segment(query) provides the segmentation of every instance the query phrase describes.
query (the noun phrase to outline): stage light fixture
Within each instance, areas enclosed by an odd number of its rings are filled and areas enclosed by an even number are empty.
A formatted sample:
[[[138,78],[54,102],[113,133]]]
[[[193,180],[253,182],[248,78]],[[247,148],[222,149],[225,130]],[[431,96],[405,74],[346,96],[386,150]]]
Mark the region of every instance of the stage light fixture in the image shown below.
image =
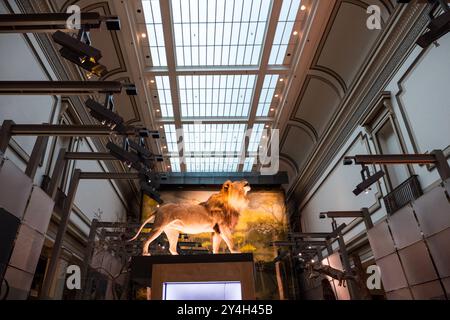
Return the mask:
[[[428,26],[429,31],[424,34],[418,38],[417,43],[420,47],[425,48],[435,42],[450,31],[450,9],[448,5],[446,0],[435,0],[439,2],[444,11],[444,13],[437,17],[432,20]]]
[[[155,155],[149,150],[145,147],[144,142],[142,137],[141,136],[139,144],[129,139],[126,139],[126,146],[134,150],[143,161],[145,160],[152,161],[162,162],[164,160],[162,155]]]
[[[107,71],[106,67],[100,64],[99,61],[102,57],[101,51],[90,46],[89,34],[81,29],[77,38],[73,37],[61,31],[56,31],[52,36],[53,40],[63,48],[59,49],[61,56],[91,73],[96,75],[99,77],[103,76]]]
[[[146,138],[151,137],[155,139],[159,139],[160,138],[160,134],[159,131],[155,130],[149,130],[145,128],[140,128],[137,133],[140,136],[138,137],[142,137]]]
[[[130,96],[137,96],[138,92],[137,94],[137,89],[135,85],[133,84],[126,84],[122,86],[126,89],[125,90],[126,94]]]
[[[108,31],[117,31],[121,30],[121,26],[119,18],[117,16],[113,16],[111,17],[107,17],[109,18],[105,19],[105,23]]]
[[[359,184],[356,187],[353,191],[353,192],[356,196],[370,188],[371,185],[375,183],[384,176],[385,173],[381,170],[372,175],[370,175],[369,168],[364,165],[362,165],[363,169],[361,170],[361,174],[363,181]]]
[[[125,150],[120,146],[119,146],[112,142],[108,142],[106,146],[110,153],[117,159],[121,161],[127,166],[136,170],[140,172],[144,169],[142,164],[141,163],[141,158],[136,154]]]
[[[121,131],[125,129],[124,121],[123,118],[111,110],[107,107],[99,103],[92,99],[88,99],[85,104],[88,109],[90,114],[97,120],[108,127],[112,130]]]
[[[159,204],[162,204],[163,202],[164,201],[160,198],[160,194],[157,191],[155,187],[152,183],[148,183],[145,181],[141,180],[140,183],[141,191],[148,196],[154,200]]]

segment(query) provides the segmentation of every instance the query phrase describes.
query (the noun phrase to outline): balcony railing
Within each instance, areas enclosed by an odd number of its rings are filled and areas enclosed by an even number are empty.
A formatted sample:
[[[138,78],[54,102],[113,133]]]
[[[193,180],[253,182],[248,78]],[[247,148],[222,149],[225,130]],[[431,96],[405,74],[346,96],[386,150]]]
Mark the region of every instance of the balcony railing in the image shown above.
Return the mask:
[[[388,215],[394,213],[412,201],[418,198],[423,195],[423,192],[420,185],[417,175],[413,175],[384,197],[384,201]]]

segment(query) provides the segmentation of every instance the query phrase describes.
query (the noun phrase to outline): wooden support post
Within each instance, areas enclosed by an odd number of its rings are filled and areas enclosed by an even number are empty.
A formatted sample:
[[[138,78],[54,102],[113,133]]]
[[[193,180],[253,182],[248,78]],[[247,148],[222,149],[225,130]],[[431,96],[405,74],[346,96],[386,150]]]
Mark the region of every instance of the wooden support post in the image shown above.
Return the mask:
[[[72,210],[73,204],[78,186],[80,178],[81,170],[76,169],[72,177],[67,197],[64,203],[61,219],[59,223],[58,230],[52,250],[49,264],[44,280],[41,295],[41,299],[46,299],[50,298],[50,291],[51,285],[56,275],[57,267],[61,252],[62,248],[63,240],[65,234],[69,223],[70,214]]]
[[[7,149],[12,135],[11,132],[11,128],[14,124],[15,123],[11,120],[4,120],[0,129],[0,151],[1,153],[5,153]]]
[[[25,174],[33,180],[35,176],[37,169],[44,154],[45,153],[49,137],[47,136],[39,136],[37,138],[33,149],[29,160],[25,171]]]

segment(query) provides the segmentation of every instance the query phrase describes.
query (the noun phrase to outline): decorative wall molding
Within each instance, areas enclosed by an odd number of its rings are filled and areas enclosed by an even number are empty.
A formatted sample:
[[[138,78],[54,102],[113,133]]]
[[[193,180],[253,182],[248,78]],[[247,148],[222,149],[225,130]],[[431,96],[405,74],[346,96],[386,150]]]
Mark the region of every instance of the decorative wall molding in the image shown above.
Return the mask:
[[[318,180],[347,140],[350,135],[359,124],[364,113],[371,103],[393,77],[414,46],[417,38],[426,27],[431,6],[412,4],[405,6],[397,7],[394,20],[390,22],[389,28],[379,41],[369,64],[354,85],[343,104],[342,111],[326,133],[321,139],[318,147],[311,157],[296,182],[289,190],[288,197],[295,196],[301,199],[308,193]]]

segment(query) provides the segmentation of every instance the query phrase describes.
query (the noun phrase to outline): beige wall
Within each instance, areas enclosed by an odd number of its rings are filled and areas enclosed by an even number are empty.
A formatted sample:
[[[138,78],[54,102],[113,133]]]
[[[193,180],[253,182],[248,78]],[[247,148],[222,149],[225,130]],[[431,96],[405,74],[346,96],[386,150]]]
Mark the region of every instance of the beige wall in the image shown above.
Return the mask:
[[[391,92],[391,101],[401,134],[406,146],[406,152],[415,154],[414,144],[418,152],[425,153],[437,149],[449,149],[450,143],[450,100],[448,96],[448,85],[450,81],[450,61],[447,56],[450,51],[450,33],[439,41],[440,47],[432,47],[421,54],[420,48],[416,48],[406,60],[385,90]],[[343,166],[342,159],[344,155],[365,154],[370,153],[369,148],[374,154],[375,147],[364,128],[359,127],[351,136],[312,190],[300,205],[302,227],[304,232],[325,231],[330,231],[330,224],[329,220],[318,219],[320,211],[337,210],[355,210],[364,207],[380,207],[374,215],[375,221],[385,216],[385,210],[382,201],[377,201],[377,193],[382,192],[386,196],[386,188],[382,179],[379,185],[374,185],[368,195],[363,193],[355,197],[352,191],[361,180],[359,166]],[[414,170],[418,177],[424,190],[440,181],[436,170],[428,171],[426,167],[415,165]],[[407,122],[411,131],[410,135],[406,126]],[[352,221],[343,219],[347,224]],[[399,95],[398,102],[395,95]],[[400,107],[404,110],[402,114]]]
[[[33,35],[9,34],[0,34],[0,81],[17,80],[58,80],[55,74]],[[82,237],[89,233],[89,221],[95,217],[94,213],[102,212],[101,221],[124,221],[126,217],[126,209],[123,197],[113,183],[101,179],[101,181],[81,181],[78,188],[75,203],[75,209],[72,213],[69,229]],[[18,124],[60,123],[61,97],[53,96],[0,96],[0,123],[6,120],[12,120]],[[5,156],[24,171],[28,160],[37,137],[13,137]],[[68,142],[68,138],[58,138],[50,137],[42,166],[38,168],[34,181],[34,185],[41,185],[44,175],[51,175],[59,149]],[[103,172],[105,167],[100,163],[95,161],[83,162],[79,161],[72,164],[69,176],[75,168],[86,171]],[[66,238],[65,243],[75,256],[82,257],[84,253],[83,249],[78,248],[80,241]],[[84,139],[79,145],[78,151],[97,151],[89,140]],[[56,229],[53,222],[47,233],[47,238],[54,239]],[[0,1],[0,13],[10,13],[2,1]],[[56,290],[58,297],[62,294],[61,282]],[[9,1],[14,11],[19,12],[13,1]],[[73,242],[77,242],[78,246],[67,245]],[[69,175],[65,186],[68,187]],[[50,245],[52,240],[45,242]]]

